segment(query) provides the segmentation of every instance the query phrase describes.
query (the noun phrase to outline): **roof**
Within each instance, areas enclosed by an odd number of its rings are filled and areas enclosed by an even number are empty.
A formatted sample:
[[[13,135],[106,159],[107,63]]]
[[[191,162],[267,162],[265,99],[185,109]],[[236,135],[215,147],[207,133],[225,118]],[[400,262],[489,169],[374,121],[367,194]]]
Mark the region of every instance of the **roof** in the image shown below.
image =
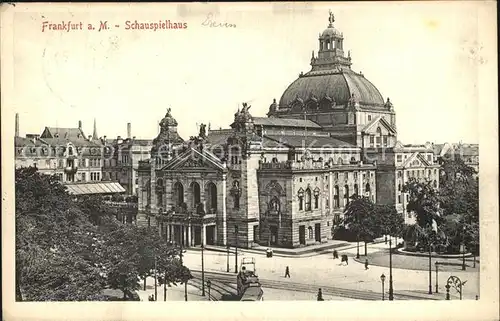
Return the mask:
[[[263,293],[263,291],[261,287],[255,287],[251,286],[246,289],[241,298],[241,301],[255,300],[259,300]]]
[[[277,118],[257,117],[253,117],[254,125],[259,126],[261,125],[265,127],[296,127],[305,128],[303,127],[312,128],[321,128],[321,126],[310,120],[298,119]]]
[[[290,107],[291,103],[297,98],[305,102],[313,97],[319,101],[326,97],[334,100],[337,105],[343,105],[347,104],[353,93],[356,100],[360,103],[361,107],[364,105],[377,106],[381,108],[385,108],[382,96],[376,87],[362,75],[356,73],[348,69],[338,69],[327,71],[311,71],[301,76],[297,79],[286,89],[281,98],[279,104],[280,108]]]
[[[34,140],[28,138],[22,137],[15,137],[14,140],[15,147],[25,147],[30,146],[34,147],[36,146],[40,146],[44,145],[44,143],[38,139]]]
[[[117,182],[96,182],[94,183],[82,183],[64,184],[67,188],[69,193],[75,195],[98,194],[106,194],[123,193],[127,191]]]
[[[52,138],[56,136],[56,133],[60,138],[76,139],[80,137],[85,137],[85,135],[82,130],[81,128],[71,128],[49,127],[45,127],[45,128],[41,136],[41,138]]]
[[[392,125],[383,117],[385,116],[377,116],[361,130],[364,132],[369,132],[372,127],[376,124],[380,123],[393,133],[396,133],[396,131]]]
[[[332,137],[322,136],[313,136],[291,135],[288,136],[284,135],[264,135],[264,139],[263,143],[264,147],[293,147],[300,148],[304,147],[311,148],[356,148],[356,146],[347,142]]]
[[[209,144],[217,145],[221,145],[226,143],[229,136],[231,136],[233,132],[233,129],[224,129],[220,130],[209,130],[208,132],[207,139]]]

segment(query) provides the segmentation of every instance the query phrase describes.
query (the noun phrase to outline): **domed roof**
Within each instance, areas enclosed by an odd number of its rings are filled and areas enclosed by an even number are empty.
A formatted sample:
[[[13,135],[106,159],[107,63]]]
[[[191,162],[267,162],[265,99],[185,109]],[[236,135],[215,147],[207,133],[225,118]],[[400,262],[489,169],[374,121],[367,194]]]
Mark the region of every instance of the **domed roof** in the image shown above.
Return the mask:
[[[325,29],[321,35],[321,37],[322,37],[341,36],[343,34],[333,27],[327,27],[329,28]]]
[[[172,117],[170,108],[168,108],[167,113],[164,118],[160,121],[160,126],[163,127],[174,127],[178,125],[177,121]]]
[[[279,109],[291,107],[292,103],[297,100],[302,103],[306,103],[310,98],[319,103],[322,99],[326,98],[334,102],[337,106],[347,104],[353,95],[361,107],[366,106],[384,108],[384,101],[382,96],[376,87],[361,74],[356,73],[347,68],[337,68],[332,70],[321,70],[311,71],[301,76],[296,80],[286,89],[281,98],[279,104]]]

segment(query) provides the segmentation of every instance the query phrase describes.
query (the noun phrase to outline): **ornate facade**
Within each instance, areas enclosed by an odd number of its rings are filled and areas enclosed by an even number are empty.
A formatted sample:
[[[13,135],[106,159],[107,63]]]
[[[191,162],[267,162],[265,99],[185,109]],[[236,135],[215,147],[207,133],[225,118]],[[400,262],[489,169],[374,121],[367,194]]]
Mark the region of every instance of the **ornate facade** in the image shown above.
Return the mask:
[[[228,129],[205,131],[205,125],[201,126],[199,135],[185,142],[177,135],[177,123],[169,111],[160,124],[160,134],[154,141],[151,160],[140,163],[138,172],[139,182],[139,222],[143,224],[158,224],[165,238],[189,246],[201,244],[236,245],[242,247],[251,247],[258,244],[286,247],[296,247],[322,243],[332,238],[332,228],[341,218],[345,207],[353,194],[366,196],[375,202],[395,205],[408,223],[413,218],[405,212],[404,200],[400,186],[412,175],[435,180],[437,187],[438,181],[431,146],[405,146],[397,141],[394,106],[389,99],[384,100],[378,90],[362,74],[352,71],[350,53],[346,56],[343,47],[343,34],[333,27],[334,17],[330,15],[328,28],[319,36],[319,50],[316,56],[313,51],[310,72],[301,75],[284,91],[278,104],[275,98],[266,117],[254,117],[250,112],[251,107],[244,102]]]

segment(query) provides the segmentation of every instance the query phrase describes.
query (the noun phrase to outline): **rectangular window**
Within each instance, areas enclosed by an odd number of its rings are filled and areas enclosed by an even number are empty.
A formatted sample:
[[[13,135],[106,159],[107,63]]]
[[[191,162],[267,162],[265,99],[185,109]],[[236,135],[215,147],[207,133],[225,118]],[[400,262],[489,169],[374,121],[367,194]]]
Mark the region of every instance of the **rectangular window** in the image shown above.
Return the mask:
[[[358,178],[358,173],[356,172],[354,172],[354,180],[357,180]]]
[[[381,144],[381,137],[379,136],[377,137],[376,138],[376,145],[378,148]]]
[[[371,121],[372,117],[371,115],[368,115],[368,121]]]
[[[388,145],[388,137],[387,136],[383,136],[383,145],[386,146]]]
[[[396,158],[397,162],[402,162],[402,155],[397,155]]]
[[[373,147],[375,142],[375,138],[372,134],[370,137],[370,146]]]
[[[401,202],[401,195],[398,195],[398,204],[402,203]]]
[[[339,178],[339,173],[337,172],[335,172],[334,177],[337,181]]]

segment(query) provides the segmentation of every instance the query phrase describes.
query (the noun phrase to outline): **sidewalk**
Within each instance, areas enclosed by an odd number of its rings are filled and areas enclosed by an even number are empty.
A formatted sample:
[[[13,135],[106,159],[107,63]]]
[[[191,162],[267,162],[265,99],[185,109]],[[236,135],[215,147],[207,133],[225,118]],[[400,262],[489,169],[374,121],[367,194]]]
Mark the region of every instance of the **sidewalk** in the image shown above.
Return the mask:
[[[330,240],[326,243],[297,248],[285,248],[271,247],[257,246],[249,249],[247,248],[238,248],[238,254],[248,253],[257,254],[266,254],[267,249],[271,249],[273,252],[273,256],[280,257],[310,257],[324,254],[333,253],[333,249],[339,252],[357,248],[357,242],[349,242],[338,240]],[[227,253],[227,248],[222,246],[210,245],[204,247],[206,251],[209,251]],[[382,243],[384,242],[384,238],[374,239],[374,243],[368,243],[368,247],[373,244]],[[191,247],[185,250],[188,251],[201,251],[201,247]],[[364,243],[359,241],[360,253],[364,253]],[[231,256],[235,254],[235,248],[231,247],[229,250]]]

